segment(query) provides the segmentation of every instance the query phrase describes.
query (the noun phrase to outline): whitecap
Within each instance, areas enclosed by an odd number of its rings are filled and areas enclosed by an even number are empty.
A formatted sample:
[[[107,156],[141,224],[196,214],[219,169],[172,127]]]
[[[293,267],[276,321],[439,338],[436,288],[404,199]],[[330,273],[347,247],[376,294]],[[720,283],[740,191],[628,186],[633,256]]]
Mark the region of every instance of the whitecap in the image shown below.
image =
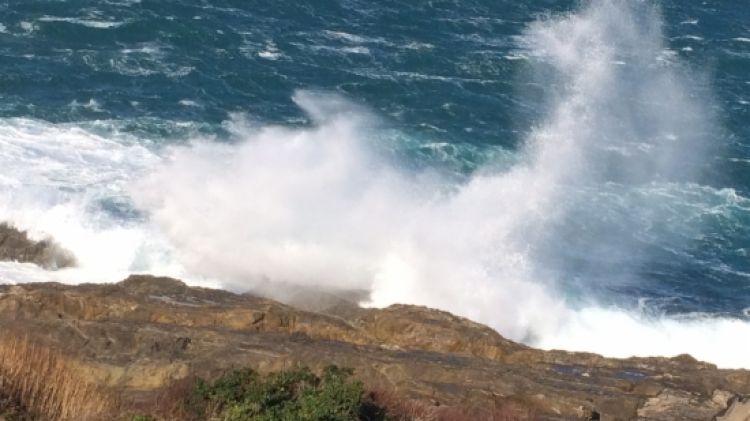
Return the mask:
[[[323,32],[330,37],[335,38],[342,39],[350,42],[357,43],[362,43],[367,41],[367,38],[360,36],[340,31],[323,30]]]
[[[370,54],[369,48],[363,46],[341,47],[337,47],[325,45],[314,45],[309,47],[310,49],[320,51],[329,51],[336,54],[360,54],[365,55]]]
[[[327,37],[344,41],[349,43],[356,44],[363,44],[367,43],[374,44],[383,44],[390,45],[391,43],[380,37],[368,37],[366,36],[353,34],[341,31],[324,30],[323,32]]]
[[[19,21],[19,26],[22,30],[28,34],[35,31],[39,28],[38,27],[35,23],[26,21],[21,21],[20,23]]]
[[[434,45],[429,43],[413,41],[410,41],[402,46],[402,48],[412,50],[429,50],[434,48]]]
[[[195,70],[195,67],[191,66],[176,66],[178,67],[162,69],[162,72],[169,77],[177,78],[187,76]]]
[[[154,43],[147,43],[138,48],[125,48],[120,51],[124,54],[130,54],[139,53],[149,55],[157,55],[161,53],[161,45]]]
[[[68,17],[44,16],[37,20],[43,22],[65,22],[85,26],[91,28],[102,29],[106,29],[119,27],[128,23],[127,21],[104,21],[80,18]]]
[[[79,108],[85,108],[94,111],[99,112],[103,111],[99,102],[92,98],[87,101],[88,102],[81,103],[76,100],[74,100],[68,104],[72,109]]]
[[[529,59],[528,58],[527,56],[521,53],[516,53],[512,54],[504,55],[503,58],[510,61],[525,60]]]
[[[275,60],[279,59],[282,55],[273,41],[269,41],[265,43],[265,48],[262,50],[257,52],[257,56],[269,60]],[[252,47],[249,45],[244,47],[245,53]],[[243,48],[240,49],[243,50]]]
[[[106,61],[100,61],[98,56],[94,55],[88,55],[84,56],[84,61],[94,69],[99,70],[103,67],[109,67],[116,72],[128,76],[148,76],[160,73],[173,78],[183,77],[191,73],[196,69],[192,66],[181,66],[166,58],[170,47],[154,42],[144,43],[136,47],[124,48],[120,50],[121,54],[119,57],[112,58]]]
[[[356,46],[358,47],[346,47],[338,49],[346,53],[357,54],[361,54],[365,55],[370,54],[370,52],[369,48],[361,46]]]
[[[270,60],[276,60],[281,57],[281,54],[277,51],[265,50],[257,52],[257,55],[262,58]]]

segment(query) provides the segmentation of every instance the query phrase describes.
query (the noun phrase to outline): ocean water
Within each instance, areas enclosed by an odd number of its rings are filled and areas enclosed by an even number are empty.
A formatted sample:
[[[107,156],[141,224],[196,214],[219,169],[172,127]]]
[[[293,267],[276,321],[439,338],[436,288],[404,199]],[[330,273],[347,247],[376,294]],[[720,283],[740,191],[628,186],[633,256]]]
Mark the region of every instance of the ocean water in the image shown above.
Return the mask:
[[[178,276],[192,284],[263,293],[281,298],[296,286],[370,291],[363,305],[384,306],[398,302],[433,306],[486,323],[507,337],[539,347],[598,352],[611,356],[691,354],[724,367],[750,367],[750,81],[750,3],[703,0],[392,1],[322,0],[312,2],[225,0],[182,2],[169,0],[35,1],[10,0],[0,3],[0,217],[40,237],[50,235],[79,258],[79,268],[48,272],[27,264],[0,263],[0,281],[114,282],[133,272]]]

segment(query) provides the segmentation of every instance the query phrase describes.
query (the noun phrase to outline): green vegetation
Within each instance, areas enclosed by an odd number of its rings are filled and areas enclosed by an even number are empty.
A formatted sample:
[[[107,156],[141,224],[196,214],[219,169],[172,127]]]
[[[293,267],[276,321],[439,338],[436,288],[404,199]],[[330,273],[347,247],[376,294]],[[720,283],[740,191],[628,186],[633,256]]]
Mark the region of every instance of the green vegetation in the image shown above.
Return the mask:
[[[159,399],[159,405],[151,411],[141,411],[158,417],[136,416],[128,421],[203,421],[207,420],[216,421],[411,421],[415,420],[434,421],[511,421],[536,419],[528,410],[501,407],[489,408],[449,407],[412,400],[392,390],[366,390],[362,383],[354,379],[352,370],[329,365],[319,376],[307,368],[278,372],[263,377],[251,369],[241,369],[232,371],[212,382],[192,379],[179,385]]]
[[[227,421],[329,421],[380,420],[384,419],[381,410],[365,399],[364,387],[361,382],[352,379],[352,370],[330,366],[319,376],[306,368],[281,372],[264,377],[249,369],[237,370],[230,372],[212,383],[198,380],[188,406],[190,412]]]

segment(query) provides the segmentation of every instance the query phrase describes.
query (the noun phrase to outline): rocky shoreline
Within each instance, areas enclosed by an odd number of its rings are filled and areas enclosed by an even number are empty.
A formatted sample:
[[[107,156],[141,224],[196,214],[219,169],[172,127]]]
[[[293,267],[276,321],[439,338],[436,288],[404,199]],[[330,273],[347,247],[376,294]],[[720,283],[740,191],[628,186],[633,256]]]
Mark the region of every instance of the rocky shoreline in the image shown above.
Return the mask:
[[[118,284],[87,284],[72,286],[50,283],[0,286],[0,392],[40,419],[127,419],[123,408],[148,407],[181,381],[192,376],[215,378],[231,369],[248,368],[265,373],[305,366],[318,371],[331,364],[351,368],[370,390],[390,390],[409,399],[440,407],[522,409],[516,419],[565,420],[703,420],[738,421],[750,419],[750,371],[723,370],[685,355],[674,358],[646,358],[612,359],[592,354],[536,350],[508,340],[486,326],[438,310],[401,304],[382,309],[365,309],[345,300],[334,299],[310,312],[258,296],[188,286],[176,279],[134,275]],[[83,391],[101,405],[74,407],[69,402]],[[29,383],[29,377],[50,372],[61,378],[57,383],[48,378]],[[48,412],[37,402],[27,398],[43,394]],[[34,365],[22,360],[34,357]],[[105,405],[108,399],[120,406]]]

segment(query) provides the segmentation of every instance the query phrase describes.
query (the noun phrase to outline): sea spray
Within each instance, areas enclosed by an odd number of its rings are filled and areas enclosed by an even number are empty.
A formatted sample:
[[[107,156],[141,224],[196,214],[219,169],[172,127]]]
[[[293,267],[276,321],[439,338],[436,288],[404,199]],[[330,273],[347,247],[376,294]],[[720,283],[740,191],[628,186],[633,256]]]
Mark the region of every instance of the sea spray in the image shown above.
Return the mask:
[[[0,218],[42,235],[50,234],[79,257],[79,268],[51,273],[29,265],[0,263],[0,279],[7,281],[116,281],[133,272],[173,275],[195,284],[283,297],[295,285],[331,289],[359,289],[371,292],[364,304],[378,306],[401,302],[435,306],[491,325],[505,335],[538,346],[601,352],[616,356],[689,353],[724,366],[748,366],[748,324],[741,318],[750,211],[741,183],[717,188],[705,184],[704,169],[718,161],[713,143],[721,141],[704,77],[688,68],[682,58],[704,53],[700,37],[665,40],[664,20],[654,2],[586,1],[577,11],[548,15],[520,30],[541,5],[475,1],[477,7],[400,5],[398,18],[381,19],[379,9],[304,8],[321,19],[308,19],[283,1],[268,10],[201,8],[199,21],[192,10],[170,9],[179,25],[166,24],[147,6],[102,12],[125,25],[91,28],[78,22],[40,20],[19,9],[20,16],[37,30],[20,34],[18,24],[7,23],[16,41],[1,45],[9,86],[2,116],[24,115],[24,119],[1,118]],[[702,22],[668,30],[699,31],[710,12],[681,4]],[[515,85],[533,86],[544,100],[511,97]],[[329,22],[339,22],[350,36],[343,40],[330,36]],[[299,86],[346,92],[346,96],[301,90],[288,99]],[[273,62],[261,54],[270,44],[280,51]],[[277,30],[276,13],[297,30]],[[444,174],[439,154],[460,174]],[[741,84],[721,99],[742,99]],[[502,146],[503,163],[488,162]],[[97,29],[95,50],[90,42],[91,29]],[[144,29],[132,39],[132,24]],[[75,77],[57,78],[61,68]],[[118,7],[104,2],[96,10]],[[676,50],[685,43],[694,50]]]
[[[617,349],[596,345],[607,338],[607,325],[590,323],[591,314],[613,314],[645,329],[661,330],[643,319],[613,310],[592,310],[584,288],[602,283],[639,282],[638,270],[649,258],[641,252],[639,236],[671,215],[658,213],[664,196],[648,193],[626,221],[613,221],[596,213],[623,212],[617,199],[634,191],[655,191],[676,183],[693,182],[699,176],[712,122],[707,106],[691,96],[685,70],[666,53],[658,8],[645,3],[605,0],[591,2],[577,12],[530,24],[519,45],[539,73],[548,77],[548,112],[531,131],[518,164],[508,171],[478,170],[469,180],[446,191],[440,176],[409,173],[390,162],[377,158],[371,114],[337,96],[297,92],[295,102],[312,118],[313,128],[260,127],[235,133],[238,146],[200,143],[173,151],[169,163],[131,189],[137,204],[145,210],[176,247],[178,258],[191,272],[224,280],[225,287],[239,289],[265,288],[265,293],[283,297],[283,284],[371,290],[369,305],[384,306],[399,302],[427,305],[444,309],[490,324],[511,338],[550,347],[563,342],[571,349],[599,350],[618,355],[674,352],[670,343],[618,344]],[[720,361],[719,348],[704,350],[702,357]],[[745,364],[738,356],[725,359],[729,365]],[[584,259],[574,259],[576,254],[590,254]],[[578,290],[568,283],[577,280]],[[661,326],[678,323],[664,320]]]
[[[129,181],[160,161],[159,157],[127,136],[110,135],[106,137],[74,125],[58,125],[31,119],[0,119],[0,169],[0,220],[9,222],[20,229],[27,230],[37,240],[50,236],[71,251],[77,261],[76,267],[49,273],[33,265],[15,265],[4,263],[0,269],[0,280],[13,282],[54,280],[73,283],[118,281],[132,271],[155,270],[164,274],[181,275],[180,271],[168,262],[169,247],[154,233],[147,233],[138,221],[123,222],[121,212],[128,207],[124,191]]]

